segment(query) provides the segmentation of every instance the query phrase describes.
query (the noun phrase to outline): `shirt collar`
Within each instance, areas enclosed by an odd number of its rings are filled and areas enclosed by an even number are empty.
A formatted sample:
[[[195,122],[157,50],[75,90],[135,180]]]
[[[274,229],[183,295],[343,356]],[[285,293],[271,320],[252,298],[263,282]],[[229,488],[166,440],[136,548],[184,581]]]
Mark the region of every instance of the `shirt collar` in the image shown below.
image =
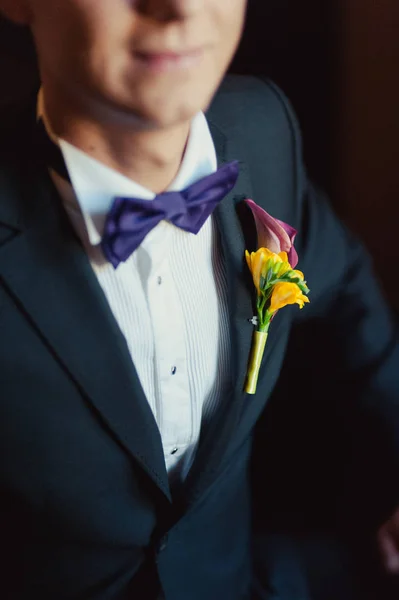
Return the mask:
[[[52,133],[45,115],[42,92],[40,92],[38,102],[38,113],[43,119],[50,136],[58,143],[62,152],[72,185],[76,202],[80,208],[85,224],[89,240],[92,245],[98,245],[101,241],[102,235],[107,214],[115,197],[135,197],[151,201],[156,197],[154,193],[118,172],[98,161],[61,138],[56,138]],[[215,172],[217,168],[217,160],[215,148],[205,115],[200,111],[192,120],[189,136],[184,156],[179,170],[174,180],[169,187],[167,191],[180,191],[202,178]]]

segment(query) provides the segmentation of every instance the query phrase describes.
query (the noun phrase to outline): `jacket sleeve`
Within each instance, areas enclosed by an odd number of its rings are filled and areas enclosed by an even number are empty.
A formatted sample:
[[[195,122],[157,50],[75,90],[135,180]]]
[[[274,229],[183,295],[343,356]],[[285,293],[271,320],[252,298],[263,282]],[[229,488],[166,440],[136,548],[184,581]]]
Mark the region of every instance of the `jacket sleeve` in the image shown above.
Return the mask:
[[[303,496],[303,506],[313,507],[315,513],[329,511],[361,527],[366,524],[374,527],[388,517],[399,504],[399,339],[397,322],[384,297],[372,267],[372,261],[360,243],[335,215],[323,193],[309,181],[303,162],[299,127],[289,104],[279,90],[274,88],[281,101],[291,128],[295,170],[296,202],[299,209],[297,248],[300,261],[298,267],[304,272],[310,291],[311,304],[301,310],[293,310],[294,324],[285,362],[270,408],[271,414],[284,424],[275,440],[274,452],[282,461],[275,473],[292,470],[296,495]]]

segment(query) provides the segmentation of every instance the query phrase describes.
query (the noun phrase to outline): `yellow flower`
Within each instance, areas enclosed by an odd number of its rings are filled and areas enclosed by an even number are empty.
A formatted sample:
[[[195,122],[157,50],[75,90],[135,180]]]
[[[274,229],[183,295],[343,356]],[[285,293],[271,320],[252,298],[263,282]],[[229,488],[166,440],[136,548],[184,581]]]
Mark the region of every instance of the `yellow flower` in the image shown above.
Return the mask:
[[[304,275],[301,271],[297,270],[292,270],[290,274],[290,277],[293,278],[298,278],[302,281],[304,281]]]
[[[248,266],[252,274],[253,280],[259,296],[260,294],[260,278],[262,273],[262,269],[264,269],[268,259],[267,252],[265,248],[260,248],[256,253],[252,252],[251,254],[246,250],[246,258]]]
[[[288,271],[290,271],[291,267],[288,262],[288,257],[286,252],[281,252],[277,254],[272,252],[266,248],[261,248],[256,252],[249,253],[247,250],[245,254],[248,266],[252,274],[253,280],[259,296],[261,294],[260,285],[261,276],[265,278],[269,269],[273,269],[274,274],[281,276]]]
[[[269,311],[272,314],[278,310],[290,304],[298,304],[302,310],[305,303],[309,303],[309,299],[301,291],[297,284],[288,282],[281,282],[274,285],[273,289]]]

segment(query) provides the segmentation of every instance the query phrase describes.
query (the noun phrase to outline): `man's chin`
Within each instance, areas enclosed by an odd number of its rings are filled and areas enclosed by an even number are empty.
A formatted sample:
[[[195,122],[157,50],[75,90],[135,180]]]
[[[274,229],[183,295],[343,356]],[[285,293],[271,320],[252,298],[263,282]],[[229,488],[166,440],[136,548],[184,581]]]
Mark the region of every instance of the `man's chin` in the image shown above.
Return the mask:
[[[99,120],[107,120],[118,121],[127,127],[131,126],[145,130],[165,129],[185,123],[190,122],[198,112],[206,110],[213,96],[212,92],[205,93],[203,87],[195,93],[187,93],[183,86],[178,90],[165,85],[163,89],[155,86],[140,90],[140,86],[129,86],[115,94],[108,94],[104,89],[93,98]]]
[[[148,106],[135,107],[133,110],[134,117],[143,129],[153,130],[162,129],[168,129],[190,122],[195,116],[199,112],[206,108],[205,104],[197,102],[185,103],[177,103],[174,105],[170,102],[164,104],[160,101],[157,106],[152,107]]]
[[[147,126],[157,127],[170,127],[176,124],[189,121],[199,112],[206,110],[216,90],[210,89],[209,81],[202,81],[190,85],[186,82],[176,82],[175,86],[170,82],[161,81],[143,85],[133,85],[125,97],[131,109]]]

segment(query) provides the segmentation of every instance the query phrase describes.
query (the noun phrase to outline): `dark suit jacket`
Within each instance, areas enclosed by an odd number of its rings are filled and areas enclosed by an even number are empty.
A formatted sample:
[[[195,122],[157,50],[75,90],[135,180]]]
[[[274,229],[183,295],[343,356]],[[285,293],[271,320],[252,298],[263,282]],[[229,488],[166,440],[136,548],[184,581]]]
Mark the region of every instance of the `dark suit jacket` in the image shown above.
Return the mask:
[[[287,427],[274,434],[275,412],[264,410],[273,394],[270,406],[291,406],[295,420],[311,394],[321,405],[336,380],[350,410],[384,430],[384,438],[395,446],[389,454],[395,464],[398,457],[398,383],[399,353],[393,322],[370,273],[368,260],[309,183],[303,169],[299,131],[286,99],[276,87],[252,79],[226,79],[208,114],[220,164],[238,158],[242,168],[237,186],[215,211],[228,275],[235,389],[223,399],[209,429],[203,434],[197,458],[184,486],[172,494],[168,484],[159,432],[131,361],[127,346],[82,248],[74,234],[41,158],[34,149],[34,113],[30,110],[3,129],[0,181],[0,341],[1,571],[2,599],[156,599],[160,584],[168,600],[243,600],[249,596],[252,573],[253,526],[265,533],[279,518],[271,483],[286,440]],[[311,291],[311,304],[301,312],[292,306],[281,311],[272,323],[256,396],[245,396],[243,387],[253,328],[249,321],[254,312],[254,287],[244,260],[244,250],[257,248],[254,223],[241,201],[247,196],[299,230],[297,248]],[[399,499],[395,489],[384,495],[384,511]],[[296,486],[282,488],[291,494],[286,504],[295,503]],[[306,597],[292,591],[279,598],[302,600]],[[300,448],[290,446],[289,455],[295,455]],[[255,560],[265,580],[262,561]],[[282,422],[292,423],[289,411]],[[333,360],[327,350],[334,347]]]

